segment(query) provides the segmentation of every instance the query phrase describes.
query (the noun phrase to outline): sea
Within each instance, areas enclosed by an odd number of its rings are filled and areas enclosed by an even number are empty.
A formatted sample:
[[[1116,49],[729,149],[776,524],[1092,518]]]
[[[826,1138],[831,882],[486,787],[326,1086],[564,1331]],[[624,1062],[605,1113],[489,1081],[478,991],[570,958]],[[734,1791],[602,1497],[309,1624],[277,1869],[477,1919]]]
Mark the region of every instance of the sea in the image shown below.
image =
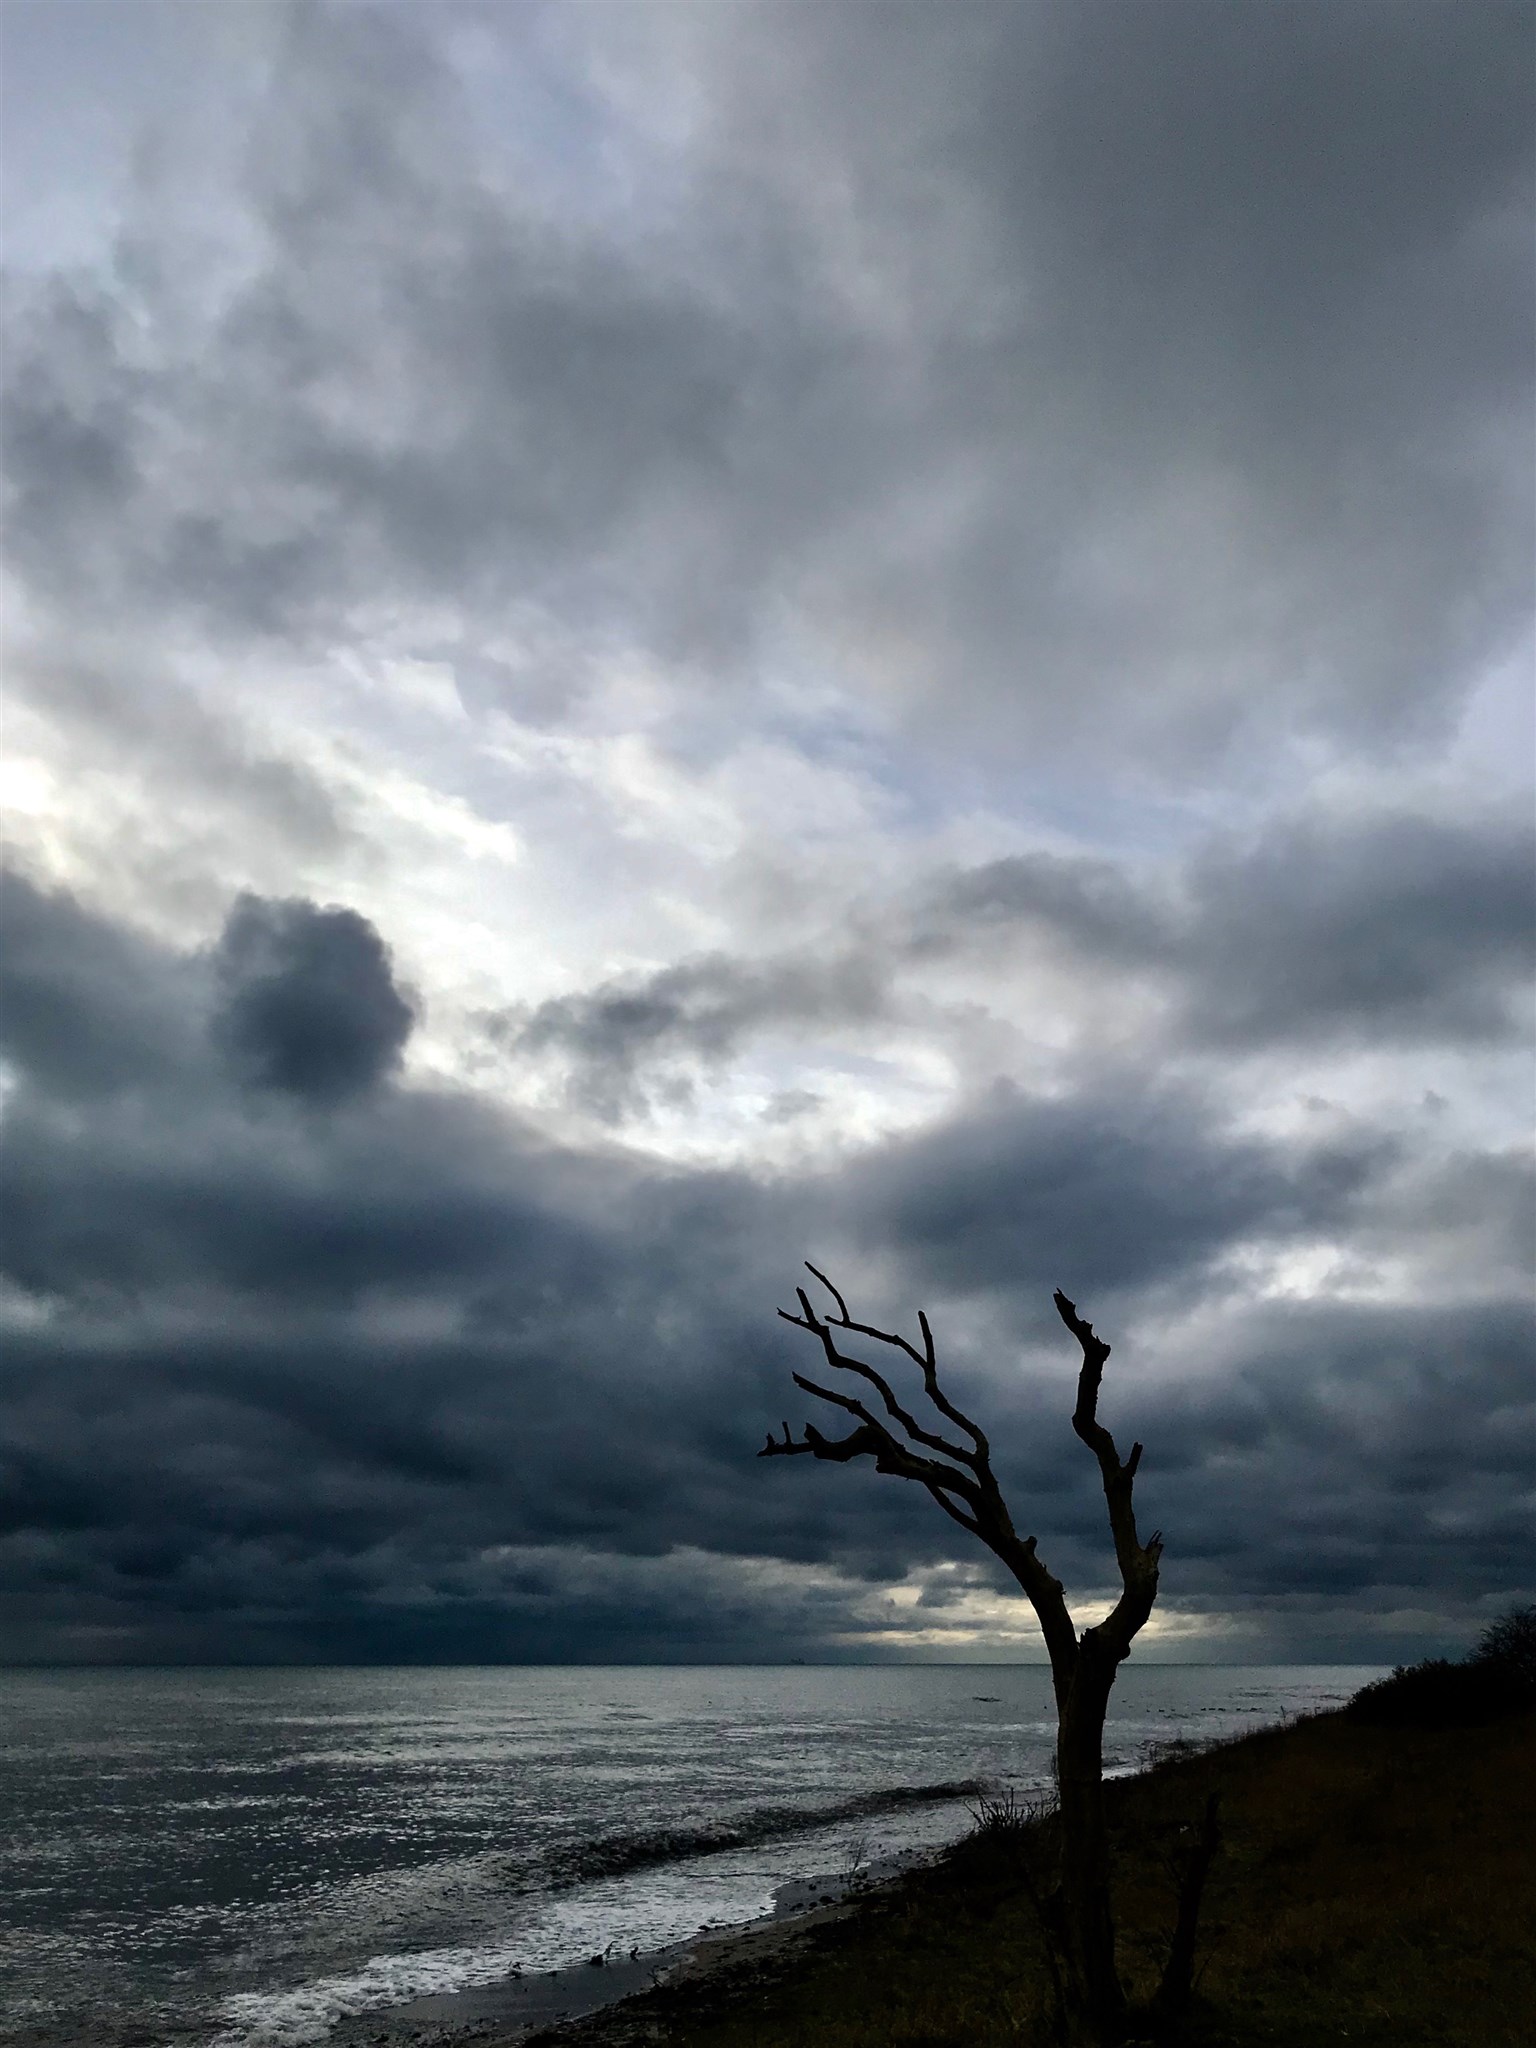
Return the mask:
[[[421,2000],[669,1945],[758,1918],[963,1835],[981,1795],[1028,1797],[1047,1786],[1054,1718],[1044,1666],[796,1667],[25,1670],[0,1673],[0,2041],[36,2048],[299,2048]],[[1121,1671],[1107,1731],[1106,1768],[1134,1771],[1171,1743],[1214,1740],[1340,1704],[1377,1668],[1130,1665]]]

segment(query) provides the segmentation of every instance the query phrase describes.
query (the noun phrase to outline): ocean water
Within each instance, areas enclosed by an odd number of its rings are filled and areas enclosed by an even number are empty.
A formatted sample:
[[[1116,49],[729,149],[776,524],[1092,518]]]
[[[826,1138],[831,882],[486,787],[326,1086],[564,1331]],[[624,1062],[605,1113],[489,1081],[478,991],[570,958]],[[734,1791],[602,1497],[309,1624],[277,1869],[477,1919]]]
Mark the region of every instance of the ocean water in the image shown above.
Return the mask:
[[[770,1912],[782,1888],[807,1879],[843,1880],[863,1863],[939,1844],[965,1831],[977,1789],[1038,1789],[1048,1778],[1053,1723],[1048,1672],[1040,1666],[559,1668],[32,1671],[0,1673],[0,2041],[40,2048],[88,2040],[104,2048],[292,2048],[324,2040],[341,2019],[613,1953],[644,1951]],[[1217,1738],[1340,1702],[1377,1671],[1338,1667],[1136,1667],[1122,1670],[1107,1734],[1106,1765],[1129,1770],[1171,1738]]]

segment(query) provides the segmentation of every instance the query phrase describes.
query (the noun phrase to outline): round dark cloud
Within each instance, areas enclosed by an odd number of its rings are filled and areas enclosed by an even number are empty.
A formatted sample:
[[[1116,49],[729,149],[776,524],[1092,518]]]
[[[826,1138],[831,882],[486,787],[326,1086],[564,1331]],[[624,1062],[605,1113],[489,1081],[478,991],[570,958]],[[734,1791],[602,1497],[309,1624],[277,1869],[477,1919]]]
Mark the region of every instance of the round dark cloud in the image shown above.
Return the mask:
[[[375,927],[355,910],[320,906],[301,900],[270,901],[246,894],[237,900],[216,948],[214,962],[219,993],[213,1017],[214,1039],[243,1082],[325,1105],[366,1092],[384,1080],[398,1065],[415,1020],[414,1005],[394,980],[389,952]]]

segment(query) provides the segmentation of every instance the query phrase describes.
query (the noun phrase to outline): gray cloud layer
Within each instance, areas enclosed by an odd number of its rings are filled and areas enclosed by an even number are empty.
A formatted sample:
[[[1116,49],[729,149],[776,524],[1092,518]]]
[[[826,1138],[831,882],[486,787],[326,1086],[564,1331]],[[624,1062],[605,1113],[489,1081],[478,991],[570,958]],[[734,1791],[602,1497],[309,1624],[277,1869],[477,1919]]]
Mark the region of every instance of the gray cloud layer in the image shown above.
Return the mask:
[[[474,97],[434,45],[432,14],[307,10],[285,19],[269,96],[254,116],[231,290],[189,300],[146,218],[123,245],[114,278],[50,280],[20,294],[7,405],[14,543],[23,570],[99,620],[144,607],[228,634],[326,635],[378,595],[487,613],[524,599],[741,675],[785,616],[881,695],[1009,744],[1075,736],[1192,766],[1244,728],[1409,732],[1440,716],[1468,673],[1511,648],[1529,613],[1532,555],[1529,18],[1526,8],[1346,5],[1320,9],[1009,7],[604,12],[563,24],[566,62],[595,61],[619,110],[697,85],[684,156],[664,166],[630,122],[627,213],[601,181],[559,225],[531,203],[528,173],[478,141]],[[499,25],[514,53],[539,17]]]
[[[1011,858],[956,878],[927,913],[930,945],[978,928],[995,933],[1030,923],[1048,930],[1090,965],[1165,975],[1179,991],[1182,1030],[1192,1038],[1232,1047],[1339,1040],[1364,1044],[1517,1039],[1529,1028],[1529,988],[1536,965],[1536,833],[1524,806],[1504,814],[1448,822],[1413,812],[1282,817],[1248,846],[1219,845],[1202,850],[1172,896],[1136,889],[1107,863],[1037,855]]]
[[[565,1592],[557,1623],[505,1581],[504,1544],[565,1584],[579,1555],[764,1557],[881,1583],[948,1554],[947,1528],[888,1483],[751,1466],[751,1451],[792,1400],[792,1350],[771,1318],[805,1249],[883,1273],[881,1313],[948,1302],[955,1391],[984,1411],[1056,1566],[1092,1583],[1102,1576],[1101,1504],[1066,1431],[1071,1365],[1050,1323],[1049,1286],[1068,1283],[1120,1340],[1115,1419],[1147,1441],[1149,1509],[1170,1528],[1186,1600],[1445,1604],[1523,1579],[1529,1533],[1521,1504],[1531,1425],[1528,1307],[1499,1254],[1530,1179],[1512,1160],[1479,1195],[1476,1163],[1415,1158],[1377,1133],[1291,1142],[1234,1135],[1194,1090],[1131,1093],[1110,1078],[1064,1102],[997,1090],[943,1126],[783,1186],[554,1147],[465,1096],[398,1087],[370,1066],[371,1093],[293,1087],[252,1093],[217,1053],[226,960],[251,930],[335,946],[377,1003],[383,944],[362,922],[292,904],[239,903],[213,960],[161,953],[12,878],[6,908],[28,943],[8,956],[3,1014],[15,1080],[4,1169],[4,1275],[13,1314],[5,1381],[5,1600],[13,1641],[40,1655],[88,1652],[110,1625],[139,1653],[330,1654],[617,1654],[632,1640],[595,1593]],[[1245,1300],[1230,1258],[1245,1248],[1404,1238],[1407,1210],[1431,1227],[1437,1201],[1461,1212],[1465,1269],[1452,1302],[1228,1308]],[[741,1596],[759,1633],[710,1636],[727,1655],[812,1640],[830,1617]],[[342,971],[303,980],[305,1047],[326,1005],[336,1046],[356,1051],[357,991]],[[1137,1372],[1190,1314],[1214,1318],[1183,1371]],[[676,1651],[703,1638],[668,1607],[689,1597],[675,1566],[661,1599]],[[1197,1355],[1215,1341],[1235,1347],[1213,1378]]]
[[[809,1252],[881,1320],[932,1310],[960,1398],[983,1409],[1055,1570],[1103,1582],[1102,1504],[1066,1423],[1071,1367],[1048,1297],[1063,1284],[1116,1340],[1112,1419],[1145,1441],[1148,1510],[1169,1531],[1169,1606],[1266,1654],[1389,1654],[1455,1640],[1490,1600],[1531,1591],[1531,1182],[1524,1130],[1536,860],[1519,764],[1496,760],[1492,795],[1444,742],[1530,630],[1533,590],[1533,20],[1529,5],[895,4],[870,7],[309,7],[200,11],[186,79],[81,250],[13,265],[5,288],[8,716],[35,775],[2,899],[0,1611],[15,1656],[808,1654],[877,1640],[881,1588],[911,1570],[934,1614],[991,1582],[938,1575],[955,1531],[875,1476],[746,1463],[792,1404],[793,1341],[771,1317]],[[711,1110],[735,1083],[751,1144],[712,1150]],[[669,1160],[658,1129],[696,1110]]]
[[[1031,942],[1053,949],[1092,984],[1119,992],[1129,981],[1157,992],[1165,1008],[1163,1049],[1237,1054],[1267,1049],[1516,1046],[1528,1037],[1536,959],[1536,830],[1523,808],[1452,823],[1409,810],[1338,816],[1315,812],[1281,818],[1247,845],[1206,845],[1168,885],[1148,885],[1105,858],[1044,854],[1016,855],[925,882],[914,897],[867,910],[851,934],[816,957],[794,952],[748,960],[715,953],[485,1021],[491,1040],[521,1058],[559,1057],[575,1099],[611,1122],[644,1111],[650,1099],[786,1027],[860,1026],[934,1008],[923,992],[933,965],[972,955],[1002,962]]]

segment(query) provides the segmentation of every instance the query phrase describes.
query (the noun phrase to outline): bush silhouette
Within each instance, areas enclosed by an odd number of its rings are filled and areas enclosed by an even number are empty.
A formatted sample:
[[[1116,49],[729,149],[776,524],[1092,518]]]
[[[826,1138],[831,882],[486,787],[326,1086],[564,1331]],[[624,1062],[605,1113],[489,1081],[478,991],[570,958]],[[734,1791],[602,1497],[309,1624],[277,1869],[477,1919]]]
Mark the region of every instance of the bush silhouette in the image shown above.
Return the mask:
[[[1489,1626],[1480,1639],[1474,1654],[1474,1664],[1499,1673],[1516,1688],[1523,1688],[1528,1698],[1536,1699],[1536,1604],[1512,1610]]]
[[[1441,1728],[1481,1725],[1536,1706],[1536,1606],[1512,1610],[1488,1627],[1468,1660],[1427,1659],[1366,1686],[1349,1701],[1345,1714],[1354,1721],[1379,1726]]]

